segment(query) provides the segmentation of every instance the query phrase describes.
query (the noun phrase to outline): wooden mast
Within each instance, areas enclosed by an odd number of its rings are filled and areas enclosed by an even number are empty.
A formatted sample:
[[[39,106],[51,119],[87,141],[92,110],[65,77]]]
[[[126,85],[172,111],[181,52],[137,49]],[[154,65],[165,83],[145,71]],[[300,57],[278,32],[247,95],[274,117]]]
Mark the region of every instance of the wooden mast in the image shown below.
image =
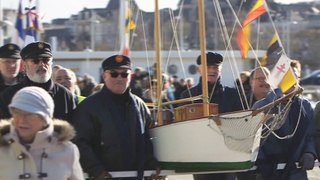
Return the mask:
[[[207,69],[206,50],[206,41],[205,22],[204,2],[204,0],[198,0],[198,7],[199,27],[199,31],[200,37],[199,35],[200,41],[201,59],[202,81],[203,107],[203,115],[205,116],[209,116],[209,97],[208,93],[207,74]]]
[[[156,69],[157,75],[156,73],[157,81],[157,101],[158,101],[156,105],[158,107],[158,111],[157,118],[158,125],[162,125],[163,124],[162,111],[162,97],[161,99],[162,91],[162,87],[163,87],[162,83],[161,58],[161,46],[160,27],[160,17],[159,13],[158,0],[155,0],[155,12],[154,19],[155,25],[154,23],[155,33],[155,40],[154,38],[156,57]]]

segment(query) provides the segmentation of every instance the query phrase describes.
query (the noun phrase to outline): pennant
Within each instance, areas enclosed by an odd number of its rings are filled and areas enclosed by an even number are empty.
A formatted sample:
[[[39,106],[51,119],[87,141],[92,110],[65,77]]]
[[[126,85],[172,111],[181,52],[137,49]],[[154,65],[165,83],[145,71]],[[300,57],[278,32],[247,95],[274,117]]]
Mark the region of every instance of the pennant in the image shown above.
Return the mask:
[[[277,34],[274,34],[274,35],[268,46],[267,52],[266,53],[263,58],[262,58],[260,62],[261,66],[266,66],[268,62],[269,64],[270,62],[268,61],[271,61],[276,62],[280,57],[282,49],[282,47],[280,46]]]
[[[237,43],[238,43],[242,58],[242,59],[246,59],[248,57],[248,53],[250,45],[250,33],[251,29],[250,27],[250,23],[259,17],[266,12],[266,9],[264,5],[263,0],[257,0],[257,1],[253,7],[249,12],[245,20],[243,21],[242,28],[238,33],[237,36]]]
[[[19,2],[19,3],[17,15],[15,26],[15,28],[17,32],[16,34],[17,34],[13,40],[13,42],[21,47],[25,46],[24,45],[25,33],[23,25],[23,15],[24,17],[22,10],[22,4],[21,0]]]
[[[291,68],[291,59],[289,59],[286,55],[282,54],[279,60],[273,69],[272,68],[270,79],[270,83],[273,88],[279,87],[282,91],[283,92],[285,92],[293,86],[297,81],[297,80]]]

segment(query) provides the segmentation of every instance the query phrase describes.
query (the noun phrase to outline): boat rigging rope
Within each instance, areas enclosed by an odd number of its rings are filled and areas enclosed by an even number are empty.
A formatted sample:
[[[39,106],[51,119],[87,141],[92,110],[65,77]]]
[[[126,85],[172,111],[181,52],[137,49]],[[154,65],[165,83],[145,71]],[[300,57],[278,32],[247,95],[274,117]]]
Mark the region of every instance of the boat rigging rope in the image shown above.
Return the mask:
[[[271,133],[277,138],[282,140],[292,138],[296,132],[300,123],[302,111],[303,109],[304,108],[302,102],[304,101],[302,101],[301,100],[300,109],[297,122],[295,127],[292,133],[285,136],[280,136],[274,132],[275,131],[270,129]],[[266,126],[267,128],[269,127],[267,126]]]

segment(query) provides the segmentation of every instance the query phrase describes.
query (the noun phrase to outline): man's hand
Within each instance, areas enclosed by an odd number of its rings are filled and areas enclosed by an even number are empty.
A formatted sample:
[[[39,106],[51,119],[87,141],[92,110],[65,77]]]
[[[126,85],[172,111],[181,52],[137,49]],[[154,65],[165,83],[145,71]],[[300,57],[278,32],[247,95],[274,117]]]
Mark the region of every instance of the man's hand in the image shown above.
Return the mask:
[[[112,175],[105,171],[101,172],[103,173],[99,173],[101,174],[96,177],[91,177],[90,180],[105,180],[107,178],[111,178],[112,176]]]
[[[314,165],[314,160],[315,162],[314,155],[311,153],[304,153],[301,158],[300,160],[300,164],[301,164],[303,170],[309,170],[313,169]]]
[[[146,179],[151,180],[164,180],[165,178],[166,177],[159,176],[161,171],[161,169],[160,168],[156,168],[156,170],[155,174],[153,174],[149,177]]]

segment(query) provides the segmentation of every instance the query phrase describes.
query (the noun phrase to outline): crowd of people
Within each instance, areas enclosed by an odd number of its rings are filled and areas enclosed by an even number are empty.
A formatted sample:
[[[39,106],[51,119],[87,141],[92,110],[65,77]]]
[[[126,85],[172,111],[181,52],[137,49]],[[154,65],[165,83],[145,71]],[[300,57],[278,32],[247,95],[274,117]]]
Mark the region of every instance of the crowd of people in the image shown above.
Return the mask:
[[[123,55],[115,55],[105,58],[101,65],[103,70],[101,83],[97,83],[89,74],[79,78],[71,69],[57,65],[53,66],[53,57],[50,44],[43,42],[33,42],[21,49],[16,44],[6,44],[0,48],[0,179],[84,179],[83,171],[88,174],[88,178],[100,180],[108,178],[112,178],[111,171],[124,171],[131,170],[137,172],[137,177],[124,179],[143,179],[143,170],[155,170],[154,178],[158,176],[161,170],[160,165],[153,153],[153,148],[148,129],[155,124],[154,117],[146,103],[158,103],[157,85],[161,84],[162,89],[161,96],[162,101],[170,101],[202,95],[202,83],[207,83],[209,96],[207,102],[219,105],[218,113],[223,113],[259,107],[271,102],[275,99],[292,92],[298,84],[285,92],[272,88],[269,83],[270,71],[264,67],[258,67],[250,71],[244,71],[240,73],[239,78],[235,83],[235,87],[229,87],[222,84],[221,78],[223,55],[213,52],[206,52],[206,67],[204,67],[200,56],[195,60],[199,67],[200,79],[198,84],[194,85],[192,79],[186,79],[162,73],[162,82],[158,82],[154,72],[149,72],[140,67],[133,69],[131,58]],[[211,179],[250,179],[260,180],[279,179],[307,179],[306,171],[312,169],[315,161],[320,156],[320,136],[319,103],[314,110],[308,100],[296,95],[292,99],[289,115],[284,117],[284,124],[262,141],[256,162],[257,170],[243,173],[234,173],[202,174],[194,175],[194,180]],[[174,121],[174,107],[192,103],[202,103],[203,99],[178,104],[166,105],[165,109],[172,113],[168,117],[170,121]],[[299,61],[292,61],[291,66],[298,80],[301,76],[301,66]],[[278,163],[286,163],[285,169],[277,170]],[[290,138],[280,138],[277,136],[285,136],[294,132]],[[301,167],[296,167],[295,162],[299,162]],[[204,68],[207,73],[204,78]],[[207,82],[203,82],[203,77]]]

